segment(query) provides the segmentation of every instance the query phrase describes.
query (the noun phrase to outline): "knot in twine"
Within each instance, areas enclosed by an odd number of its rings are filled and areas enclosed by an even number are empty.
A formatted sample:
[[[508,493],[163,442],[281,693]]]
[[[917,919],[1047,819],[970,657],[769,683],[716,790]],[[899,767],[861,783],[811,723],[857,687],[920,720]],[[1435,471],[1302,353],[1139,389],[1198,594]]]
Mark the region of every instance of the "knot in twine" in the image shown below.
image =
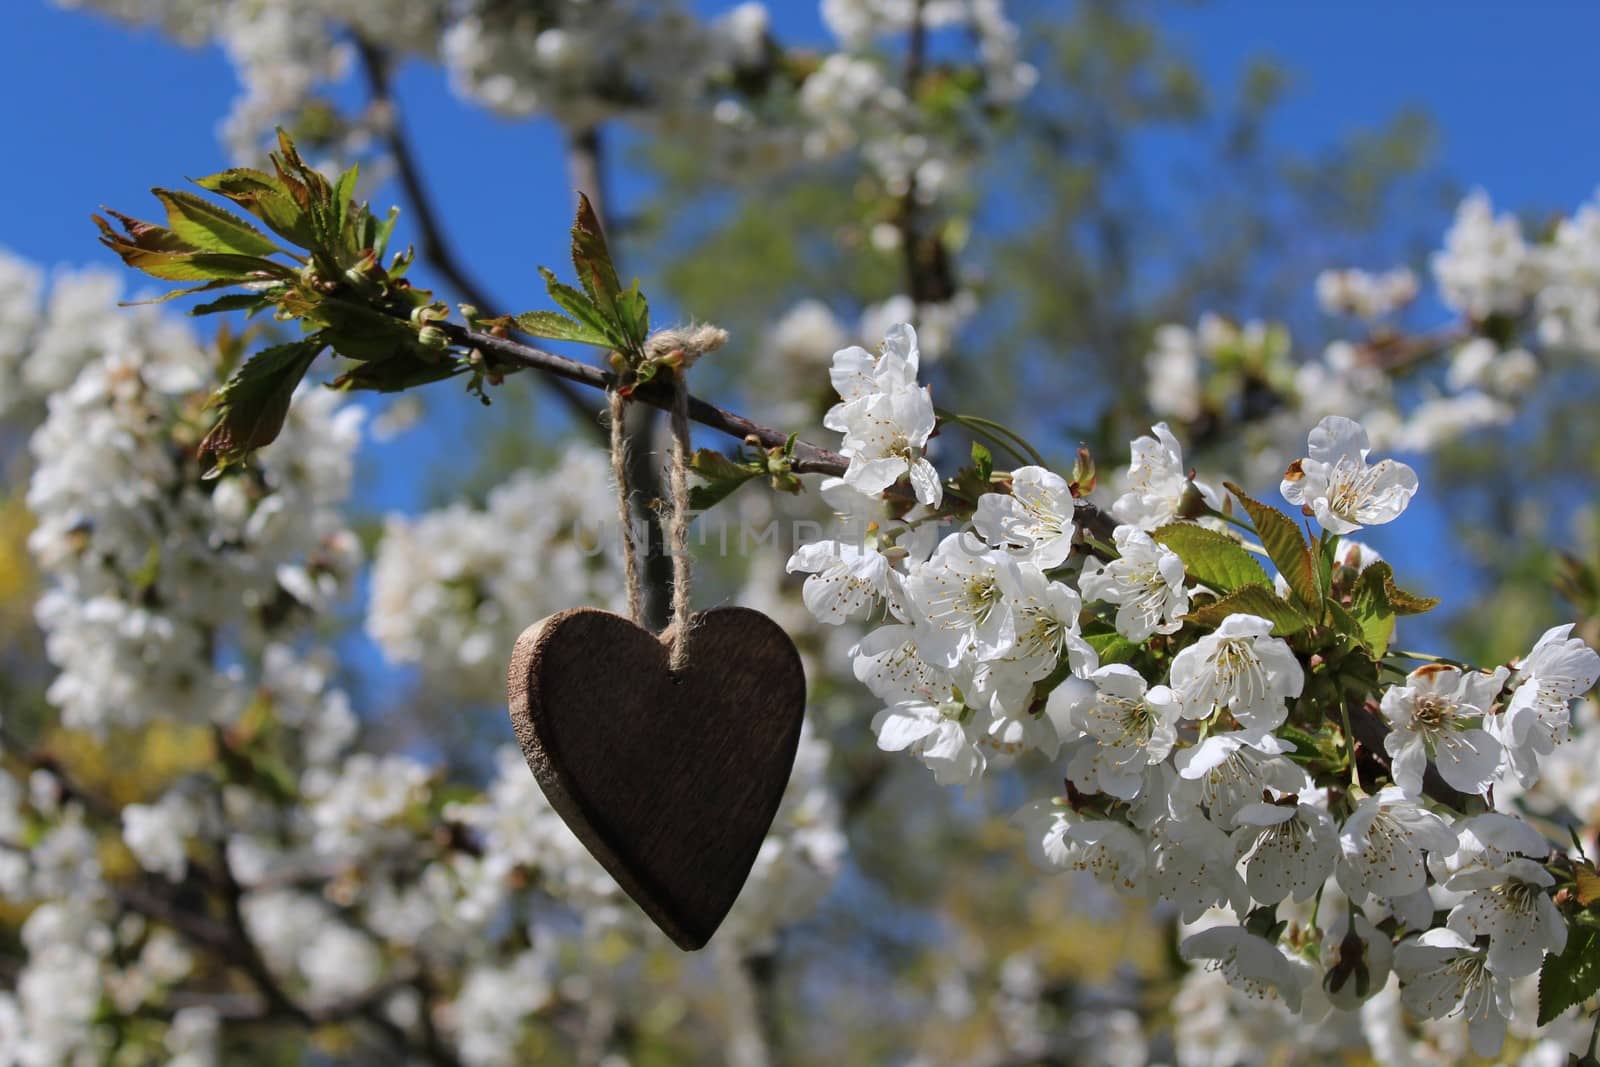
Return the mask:
[[[670,643],[669,668],[675,672],[687,665],[691,620],[691,560],[688,549],[689,503],[688,472],[691,461],[689,407],[685,373],[701,356],[722,346],[728,339],[727,331],[710,323],[663,329],[648,336],[644,346],[645,360],[665,366],[673,391],[669,417],[673,444],[669,479],[670,513],[668,525],[668,539],[673,567],[672,597],[673,639]],[[644,626],[642,585],[631,515],[624,413],[627,398],[614,388],[608,388],[611,464],[617,495],[629,615],[635,623]]]
[[[661,363],[687,370],[702,356],[723,346],[727,341],[729,336],[726,330],[711,324],[692,324],[688,326],[662,329],[650,335],[645,341],[644,352],[647,361]]]

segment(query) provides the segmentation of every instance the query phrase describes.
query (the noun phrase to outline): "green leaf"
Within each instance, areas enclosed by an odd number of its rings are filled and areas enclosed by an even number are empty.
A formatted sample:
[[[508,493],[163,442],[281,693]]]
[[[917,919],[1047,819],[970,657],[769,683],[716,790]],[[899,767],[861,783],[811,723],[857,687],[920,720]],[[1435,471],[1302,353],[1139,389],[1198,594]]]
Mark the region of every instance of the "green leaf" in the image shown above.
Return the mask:
[[[635,281],[628,289],[618,294],[616,298],[616,310],[620,326],[635,348],[642,349],[649,333],[649,312],[647,300]]]
[[[609,318],[583,293],[559,281],[553,273],[542,266],[539,271],[544,278],[551,298],[573,318],[599,336],[605,338],[607,346],[624,349],[628,347],[627,339],[621,335],[616,324]]]
[[[148,591],[154,584],[159,576],[162,557],[161,545],[159,541],[152,541],[149,545],[141,565],[128,577],[133,586],[142,593]]]
[[[705,483],[690,487],[690,509],[699,512],[708,510],[730,495],[746,482],[762,474],[762,469],[756,465],[740,463],[715,450],[701,449],[694,453],[691,462],[691,471]]]
[[[1363,573],[1363,577],[1376,571],[1382,580],[1384,594],[1395,615],[1408,615],[1421,614],[1431,610],[1441,602],[1438,598],[1421,596],[1399,589],[1394,583],[1392,570],[1387,562],[1380,562],[1372,565]]]
[[[1227,593],[1248,585],[1271,587],[1271,580],[1259,562],[1237,542],[1225,534],[1193,523],[1175,522],[1154,531],[1152,538],[1178,555],[1189,575],[1208,587]]]
[[[338,176],[333,189],[333,209],[342,235],[352,221],[351,209],[359,172],[358,165],[353,165]]]
[[[1296,633],[1308,626],[1310,622],[1298,607],[1279,597],[1269,588],[1253,584],[1244,586],[1189,613],[1185,618],[1203,626],[1215,627],[1232,614],[1247,614],[1261,617],[1273,623],[1273,636],[1283,637]]]
[[[993,471],[993,459],[990,450],[979,441],[973,440],[971,447],[971,459],[980,483],[987,483],[992,475]]]
[[[557,312],[540,310],[522,313],[516,316],[514,320],[518,328],[531,336],[555,340],[575,342],[605,348],[611,348],[611,340],[587,326]]]
[[[267,278],[286,278],[290,273],[271,261],[229,253],[174,253],[121,248],[116,250],[126,264],[159,279],[174,281],[222,281],[228,283],[239,283]]]
[[[202,250],[253,256],[268,256],[283,251],[269,238],[240,217],[193,194],[180,191],[156,188],[153,192],[166,208],[169,228],[182,239]]]
[[[174,299],[233,286],[239,283],[231,280],[214,280],[206,283],[186,288],[175,289],[159,297],[145,300],[121,302],[118,306],[145,306],[165,303]],[[252,295],[251,299],[259,299]]]
[[[265,172],[249,168],[236,168],[196,180],[200,187],[225,197],[254,215],[280,236],[303,248],[309,248],[315,244],[316,232],[307,214],[279,178]]]
[[[1382,611],[1374,612],[1367,609],[1347,609],[1336,601],[1330,600],[1326,605],[1329,616],[1337,631],[1368,651],[1374,658],[1381,658],[1386,652],[1394,633],[1394,617],[1392,612]]]
[[[254,312],[270,305],[271,301],[258,293],[239,293],[225,296],[213,301],[198,305],[189,310],[189,314],[195,317],[238,310]]]
[[[1085,631],[1084,638],[1096,651],[1101,665],[1130,662],[1139,651],[1140,647],[1112,629],[1106,628],[1105,630]]]
[[[280,183],[308,220],[315,239],[311,247],[321,252],[339,252],[342,232],[342,216],[336,204],[334,189],[325,176],[305,163],[292,140],[282,128],[278,129],[278,151],[269,157]]]
[[[375,257],[381,260],[385,256],[387,246],[399,217],[399,209],[393,206],[380,222],[375,215],[366,214],[367,226],[363,245],[373,249]]]
[[[1375,657],[1381,657],[1386,653],[1395,631],[1395,616],[1391,614],[1377,615],[1360,620],[1364,643]]]
[[[1581,1003],[1600,991],[1600,931],[1593,927],[1574,923],[1569,925],[1567,944],[1561,955],[1547,954],[1539,972],[1537,1025],[1547,1025],[1574,1005]]]
[[[619,319],[616,300],[621,288],[599,220],[588,197],[580,192],[577,211],[572,231],[572,260],[580,282],[593,305],[609,318]]]
[[[1396,613],[1387,592],[1391,577],[1387,563],[1378,563],[1370,566],[1362,572],[1353,589],[1350,612],[1361,629],[1364,641],[1377,657],[1385,653],[1394,633]]]
[[[276,439],[287,415],[294,390],[324,345],[319,336],[264,349],[243,365],[213,396],[211,404],[221,410],[218,420],[201,443],[200,452],[219,458],[223,466]]]
[[[1325,603],[1332,603],[1332,579],[1335,563],[1333,556],[1336,540],[1325,531],[1320,540],[1312,546],[1313,558],[1316,569],[1317,587],[1321,592]]]
[[[1317,736],[1290,724],[1285,724],[1274,731],[1281,740],[1289,741],[1295,749],[1290,758],[1298,756],[1315,756],[1321,747],[1320,740]]]
[[[1593,864],[1583,862],[1576,866],[1574,873],[1575,895],[1579,903],[1587,907],[1600,901],[1600,875]]]
[[[294,271],[286,266],[267,259],[235,253],[202,251],[171,230],[138,220],[116,212],[108,212],[121,223],[124,232],[117,232],[106,219],[96,215],[93,219],[100,231],[100,242],[113,251],[128,265],[164,280],[241,282],[266,278],[294,278]]]
[[[335,378],[330,384],[334,389],[358,391],[397,392],[449,379],[470,370],[471,365],[461,361],[446,359],[426,360],[412,353],[400,353],[387,358],[374,359],[361,363]]]
[[[121,254],[124,246],[151,252],[182,253],[192,253],[200,250],[169,229],[146,222],[107,208],[108,213],[122,225],[123,231],[119,232],[104,218],[98,215],[91,216],[101,234],[101,242]]]
[[[1297,599],[1313,616],[1321,617],[1323,596],[1318,577],[1318,569],[1309,547],[1296,523],[1282,512],[1255,500],[1233,483],[1225,483],[1226,487],[1238,500],[1250,517],[1253,526],[1269,556]]]
[[[385,358],[398,351],[413,350],[418,347],[417,331],[407,323],[365,305],[330,297],[302,311],[300,317],[308,322],[327,327],[323,340],[342,356],[360,360]]]

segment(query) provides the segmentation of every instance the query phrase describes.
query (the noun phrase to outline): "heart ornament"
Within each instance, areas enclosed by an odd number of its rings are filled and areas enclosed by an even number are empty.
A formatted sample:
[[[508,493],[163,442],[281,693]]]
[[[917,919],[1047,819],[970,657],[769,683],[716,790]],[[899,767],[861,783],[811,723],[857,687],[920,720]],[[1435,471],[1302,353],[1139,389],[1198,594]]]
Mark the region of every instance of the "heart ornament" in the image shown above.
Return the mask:
[[[516,642],[508,678],[510,716],[527,763],[553,808],[625,891],[682,950],[697,950],[709,940],[741,892],[783,796],[798,746],[807,689],[799,655],[785,631],[762,613],[742,607],[722,607],[691,616],[691,642],[675,668],[671,661],[677,624],[658,636],[622,616],[589,607],[562,611],[526,629]]]

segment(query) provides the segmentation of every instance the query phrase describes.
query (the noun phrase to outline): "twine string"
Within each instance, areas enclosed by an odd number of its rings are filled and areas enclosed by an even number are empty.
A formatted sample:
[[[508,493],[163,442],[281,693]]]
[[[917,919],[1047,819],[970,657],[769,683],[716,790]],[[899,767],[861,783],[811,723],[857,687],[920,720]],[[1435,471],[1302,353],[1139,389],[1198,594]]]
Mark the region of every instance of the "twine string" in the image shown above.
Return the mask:
[[[688,392],[682,371],[672,374],[673,398],[671,410],[672,460],[669,472],[670,512],[667,533],[673,568],[672,615],[669,667],[675,673],[687,665],[692,619],[692,562],[688,548],[689,506],[688,470],[691,463]],[[631,492],[627,475],[627,442],[624,430],[626,399],[614,390],[608,390],[612,474],[617,490],[617,513],[620,526],[629,617],[639,626],[644,624],[642,583],[631,512]]]
[[[642,591],[631,510],[631,494],[627,478],[628,458],[628,447],[624,424],[626,400],[616,390],[608,389],[611,465],[617,496],[617,510],[623,555],[629,616],[637,625],[644,625]]]
[[[688,549],[689,504],[688,471],[691,461],[687,385],[681,369],[674,377],[674,390],[671,414],[671,430],[673,441],[673,460],[669,477],[672,511],[669,522],[669,540],[673,563],[673,581],[672,598],[674,639],[670,651],[670,670],[677,671],[687,664],[691,627],[691,576],[692,562]]]

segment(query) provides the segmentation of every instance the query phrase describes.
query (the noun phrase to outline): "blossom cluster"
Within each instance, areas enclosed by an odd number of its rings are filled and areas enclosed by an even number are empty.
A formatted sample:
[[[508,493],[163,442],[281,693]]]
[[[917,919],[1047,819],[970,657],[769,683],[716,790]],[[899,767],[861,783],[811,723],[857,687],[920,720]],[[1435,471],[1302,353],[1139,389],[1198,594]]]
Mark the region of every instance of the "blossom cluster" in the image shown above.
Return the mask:
[[[241,676],[213,670],[211,658],[225,647],[263,648],[273,627],[330,607],[361,561],[360,545],[336,508],[348,491],[362,414],[330,391],[305,389],[288,420],[280,447],[266,451],[254,476],[202,481],[192,449],[204,419],[201,406],[216,370],[191,334],[168,329],[145,334],[116,330],[79,339],[99,353],[83,361],[73,380],[47,397],[47,413],[29,441],[35,465],[25,500],[36,521],[28,546],[50,583],[35,610],[57,676],[48,693],[67,727],[99,734],[112,727],[139,727],[156,718],[223,723],[242,708],[248,691]],[[100,291],[100,315],[113,322],[115,288]]]
[[[1593,361],[1600,352],[1600,298],[1595,297],[1600,258],[1600,206],[1590,203],[1556,222],[1542,240],[1530,239],[1515,216],[1495,213],[1487,194],[1479,191],[1464,199],[1430,264],[1439,302],[1459,317],[1456,323],[1412,339],[1398,333],[1394,322],[1421,294],[1417,277],[1405,268],[1377,273],[1354,270],[1325,271],[1317,278],[1316,295],[1326,313],[1353,317],[1370,329],[1367,337],[1334,340],[1309,359],[1291,363],[1291,341],[1284,327],[1255,322],[1239,326],[1210,314],[1194,326],[1160,326],[1147,357],[1147,401],[1153,413],[1196,428],[1246,415],[1255,422],[1249,444],[1264,463],[1275,462],[1305,425],[1330,414],[1353,414],[1368,427],[1379,447],[1428,452],[1479,428],[1504,424],[1515,414],[1519,402],[1538,381],[1572,361]],[[1394,371],[1434,360],[1443,366],[1425,377],[1421,389],[1397,389]]]
[[[308,119],[342,155],[364,154],[393,118],[380,110],[340,115],[334,103],[357,58],[355,40],[441,64],[458,95],[504,116],[546,115],[577,131],[617,118],[659,125],[679,137],[694,137],[731,167],[767,169],[858,147],[895,196],[914,185],[925,201],[941,194],[957,164],[961,131],[932,127],[890,78],[891,68],[875,50],[885,36],[910,30],[913,4],[875,0],[828,0],[821,13],[839,48],[821,58],[786,55],[773,37],[767,7],[752,0],[705,20],[684,4],[615,0],[523,5],[477,0],[291,0],[267,5],[250,0],[56,0],[63,6],[92,8],[121,19],[157,25],[185,43],[218,42],[235,68],[241,87],[223,134],[241,161],[254,161],[274,124]],[[1003,106],[1027,94],[1038,74],[1022,57],[1021,36],[1001,0],[954,0],[920,7],[924,29],[970,40],[984,107]]]
[[[545,474],[527,469],[491,490],[481,510],[462,502],[413,516],[389,514],[372,568],[367,630],[391,663],[418,665],[426,684],[458,698],[497,704],[505,695],[499,669],[505,654],[525,625],[577,603],[617,610],[623,602],[623,581],[616,543],[616,505],[607,460],[597,449],[574,445]]]
[[[364,412],[342,393],[308,382],[294,398],[282,434],[246,467],[207,477],[195,447],[210,420],[204,405],[229,354],[158,312],[116,313],[116,288],[96,275],[62,275],[49,297],[33,267],[0,258],[21,283],[0,312],[9,425],[28,429],[29,547],[43,587],[35,608],[51,670],[48,729],[25,742],[11,707],[0,707],[0,900],[21,927],[15,978],[0,995],[0,1062],[46,1065],[135,1059],[196,1067],[228,1061],[233,1024],[378,1021],[410,1048],[440,1047],[451,1061],[486,1067],[523,1062],[530,1038],[559,1013],[621,1003],[626,983],[600,968],[620,950],[641,958],[666,946],[548,805],[514,746],[502,749],[490,774],[453,773],[363,721],[326,638],[348,603],[364,558],[348,512]],[[621,587],[610,556],[576,542],[615,507],[594,449],[564,456],[558,474],[519,473],[489,495],[485,506],[391,521],[378,543],[368,627],[385,651],[421,665],[433,702],[475,708],[503,681],[503,655],[518,627],[575,599],[603,602]],[[842,865],[846,841],[828,773],[831,747],[808,729],[771,835],[717,944],[728,955],[766,951],[777,934],[815,909]]]
[[[1400,1005],[1415,1019],[1463,1018],[1479,1055],[1497,1054],[1516,1006],[1511,988],[1565,948],[1570,924],[1552,897],[1580,855],[1544,837],[1512,798],[1534,794],[1571,731],[1571,707],[1600,680],[1600,656],[1563,626],[1550,629],[1524,658],[1484,671],[1393,650],[1394,616],[1431,606],[1395,588],[1390,566],[1348,535],[1398,519],[1418,489],[1415,471],[1394,459],[1375,459],[1364,427],[1343,416],[1323,417],[1281,479],[1284,501],[1322,527],[1321,540],[1306,543],[1292,519],[1228,486],[1249,522],[1211,486],[1194,481],[1166,424],[1137,440],[1109,538],[1085,525],[1094,508],[1060,475],[1035,465],[987,477],[986,492],[960,476],[943,489],[922,451],[936,420],[917,379],[916,333],[905,324],[890,329],[877,355],[855,347],[837,352],[830,375],[840,399],[824,424],[842,433],[849,469],[826,493],[845,519],[840,537],[799,546],[788,567],[807,574],[802,596],[819,623],[879,620],[852,650],[855,674],[883,706],[872,721],[880,749],[909,752],[945,784],[969,784],[1031,751],[1064,767],[1067,795],[1026,805],[1016,816],[1035,862],[1050,870],[1083,872],[1119,893],[1146,897],[1176,911],[1189,930],[1181,952],[1239,992],[1313,1022],[1358,1008],[1396,986]],[[936,540],[925,534],[953,522],[959,527]]]

